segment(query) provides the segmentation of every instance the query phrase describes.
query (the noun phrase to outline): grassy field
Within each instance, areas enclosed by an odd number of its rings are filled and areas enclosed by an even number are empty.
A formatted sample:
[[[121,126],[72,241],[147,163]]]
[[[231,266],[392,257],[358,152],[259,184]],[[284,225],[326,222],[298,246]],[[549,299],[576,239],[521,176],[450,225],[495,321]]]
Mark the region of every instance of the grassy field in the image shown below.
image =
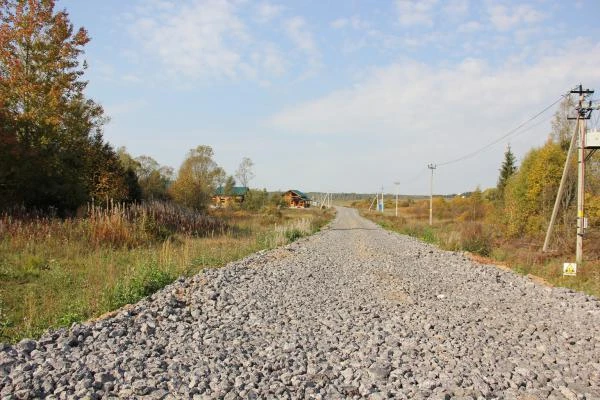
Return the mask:
[[[409,235],[437,245],[446,250],[470,252],[476,262],[495,264],[507,267],[520,274],[536,277],[552,285],[566,287],[600,297],[600,238],[597,233],[589,232],[584,245],[586,261],[578,267],[577,277],[563,276],[562,269],[564,262],[574,262],[574,232],[555,232],[555,247],[561,250],[545,253],[541,252],[544,237],[540,235],[516,239],[507,239],[501,236],[497,227],[484,217],[490,210],[465,207],[467,217],[459,218],[444,215],[434,218],[434,225],[429,227],[429,201],[420,201],[409,203],[402,201],[396,218],[394,203],[388,204],[384,214],[368,209],[369,205],[364,202],[356,202],[352,205],[360,210],[361,215],[377,223],[386,229]]]
[[[109,210],[92,210],[86,218],[58,219],[34,216],[19,218],[6,215],[0,217],[0,342],[14,342],[25,337],[37,337],[49,327],[67,326],[74,322],[92,318],[138,300],[170,283],[180,276],[189,276],[207,268],[219,267],[262,249],[268,249],[285,244],[316,231],[331,219],[332,211],[310,210],[272,210],[262,213],[239,211],[213,210],[208,217],[183,216],[166,210],[153,212],[135,210],[133,218],[131,210],[116,206]]]

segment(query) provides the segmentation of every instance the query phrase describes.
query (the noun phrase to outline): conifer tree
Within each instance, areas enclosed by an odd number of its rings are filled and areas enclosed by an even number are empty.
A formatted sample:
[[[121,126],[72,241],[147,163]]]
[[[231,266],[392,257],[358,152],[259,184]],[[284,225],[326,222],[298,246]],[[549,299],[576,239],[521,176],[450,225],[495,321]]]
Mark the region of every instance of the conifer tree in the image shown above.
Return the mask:
[[[500,174],[497,186],[500,197],[502,197],[507,181],[517,170],[516,163],[516,158],[512,152],[509,144],[505,152],[504,160],[501,166],[500,170]]]

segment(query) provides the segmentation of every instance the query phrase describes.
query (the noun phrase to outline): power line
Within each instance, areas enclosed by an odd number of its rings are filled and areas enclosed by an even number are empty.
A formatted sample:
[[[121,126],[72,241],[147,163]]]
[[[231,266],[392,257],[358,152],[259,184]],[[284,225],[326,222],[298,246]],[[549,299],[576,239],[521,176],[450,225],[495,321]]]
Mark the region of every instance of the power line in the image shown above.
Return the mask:
[[[410,178],[406,180],[400,181],[399,184],[403,185],[414,182],[415,181],[423,175],[427,170],[427,168],[422,168],[417,174]]]
[[[486,145],[472,152],[458,158],[448,161],[436,164],[439,166],[443,166],[459,162],[472,157],[502,141],[508,137],[514,134],[526,125],[550,109],[558,103],[569,94],[568,93],[562,95],[552,103],[548,106],[517,126],[506,133],[497,139]]]

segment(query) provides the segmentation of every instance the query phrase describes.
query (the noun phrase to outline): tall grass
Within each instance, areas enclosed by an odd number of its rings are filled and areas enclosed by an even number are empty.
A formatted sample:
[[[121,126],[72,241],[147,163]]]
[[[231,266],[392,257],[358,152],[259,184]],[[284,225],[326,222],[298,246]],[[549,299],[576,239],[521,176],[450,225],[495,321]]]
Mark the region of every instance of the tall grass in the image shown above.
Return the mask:
[[[134,247],[155,241],[161,241],[175,234],[184,234],[199,237],[219,235],[226,233],[230,228],[221,220],[171,203],[161,202],[151,202],[140,204],[123,204],[110,202],[108,207],[88,205],[81,217],[75,218],[59,219],[52,215],[36,212],[0,213],[0,237],[13,236],[13,244],[25,246],[33,241],[52,239],[65,242],[86,240],[89,244],[98,247],[108,245],[119,247]]]
[[[79,217],[60,219],[48,214],[18,212],[0,214],[0,341],[15,341],[25,337],[36,337],[49,327],[63,326],[102,314],[128,303],[132,303],[170,283],[179,276],[187,276],[207,268],[218,267],[259,250],[282,245],[319,229],[333,215],[316,210],[268,210],[257,212],[220,210],[209,214],[200,214],[171,204],[150,203],[141,205],[113,204],[106,208],[91,206],[81,211]]]
[[[592,231],[587,238],[586,252],[587,262],[580,266],[577,277],[563,277],[562,272],[562,264],[573,260],[574,246],[573,232],[567,231],[560,227],[555,232],[555,253],[542,253],[543,235],[518,238],[508,238],[502,235],[501,230],[490,216],[490,211],[482,207],[470,207],[466,201],[455,202],[459,205],[446,204],[437,215],[433,226],[429,226],[426,210],[427,201],[421,201],[401,209],[401,216],[397,217],[391,214],[382,214],[378,212],[361,209],[361,214],[387,229],[412,236],[437,245],[446,250],[471,252],[478,261],[504,264],[521,274],[537,276],[552,284],[563,286],[600,296],[600,236]]]

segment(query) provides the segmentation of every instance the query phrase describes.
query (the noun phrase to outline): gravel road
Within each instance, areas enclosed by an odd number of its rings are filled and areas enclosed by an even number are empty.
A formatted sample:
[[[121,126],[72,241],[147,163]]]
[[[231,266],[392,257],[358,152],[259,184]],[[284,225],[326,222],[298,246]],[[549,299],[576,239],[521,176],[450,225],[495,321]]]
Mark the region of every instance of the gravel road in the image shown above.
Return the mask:
[[[413,398],[600,399],[600,302],[592,297],[558,288],[550,288],[495,267],[476,264],[459,253],[446,252],[404,236],[386,232],[349,209],[339,208],[335,221],[321,232],[280,249],[258,253],[238,262],[172,284],[160,292],[109,317],[47,334],[38,341],[25,340],[14,346],[0,345],[0,397],[24,399],[37,397],[60,398],[332,398]]]

